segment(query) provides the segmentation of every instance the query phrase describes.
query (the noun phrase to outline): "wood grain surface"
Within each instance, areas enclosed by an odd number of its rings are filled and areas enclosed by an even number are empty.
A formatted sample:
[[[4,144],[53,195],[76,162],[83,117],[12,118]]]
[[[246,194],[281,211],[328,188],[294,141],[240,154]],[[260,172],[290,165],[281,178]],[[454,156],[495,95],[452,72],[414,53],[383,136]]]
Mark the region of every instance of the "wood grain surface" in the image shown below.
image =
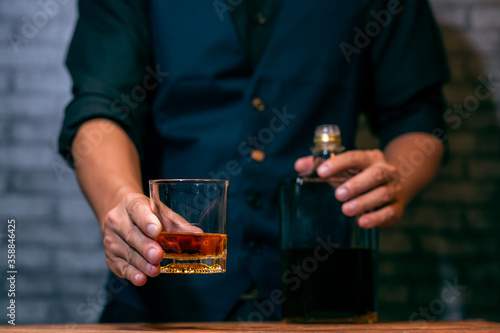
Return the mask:
[[[351,333],[364,332],[393,332],[408,333],[413,332],[424,333],[451,332],[455,333],[462,332],[500,332],[500,323],[496,323],[478,320],[473,321],[414,323],[404,322],[367,324],[289,324],[280,322],[260,323],[233,322],[215,323],[179,323],[149,324],[145,323],[135,324],[90,324],[46,325],[32,325],[0,326],[0,332],[76,332],[87,333],[110,332],[184,332],[261,332],[346,332]]]

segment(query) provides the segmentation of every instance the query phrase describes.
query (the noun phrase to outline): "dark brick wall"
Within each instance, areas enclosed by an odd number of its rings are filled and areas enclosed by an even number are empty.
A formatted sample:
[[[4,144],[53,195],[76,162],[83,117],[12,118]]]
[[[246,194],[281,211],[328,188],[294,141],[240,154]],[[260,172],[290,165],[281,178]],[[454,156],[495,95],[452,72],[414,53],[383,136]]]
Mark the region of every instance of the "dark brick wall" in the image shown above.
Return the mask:
[[[433,0],[432,4],[441,27],[450,62],[452,78],[445,91],[450,109],[449,135],[450,158],[433,185],[415,200],[408,209],[401,223],[391,229],[380,231],[380,318],[386,320],[424,320],[470,318],[500,319],[500,265],[499,256],[500,138],[500,0]],[[70,80],[63,66],[63,60],[76,17],[75,0],[0,0],[0,219],[2,227],[0,238],[2,251],[6,251],[7,230],[5,225],[8,218],[16,218],[17,271],[16,302],[18,323],[91,322],[96,320],[104,295],[102,288],[107,270],[104,259],[99,228],[71,172],[56,153],[56,140],[63,109],[70,97]],[[364,124],[360,128],[359,142],[361,147],[371,147],[375,144]],[[4,278],[0,294],[0,307],[7,305],[6,285]],[[487,88],[493,91],[493,95],[480,101],[475,95],[478,88],[484,94]],[[22,38],[16,48],[12,44],[13,33]],[[0,260],[2,277],[7,270],[5,258]],[[46,15],[40,4],[52,3]],[[483,85],[491,76],[494,83]],[[453,111],[463,105],[461,114]],[[38,24],[30,27],[25,21]]]
[[[380,319],[385,320],[426,320],[472,318],[484,318],[500,321],[500,263],[499,259],[500,213],[500,60],[500,1],[456,0],[432,0],[432,5],[441,28],[451,70],[451,79],[444,89],[449,109],[447,114],[449,158],[434,183],[409,206],[402,221],[395,227],[380,232]],[[365,148],[373,145],[366,127],[361,126],[359,142]]]

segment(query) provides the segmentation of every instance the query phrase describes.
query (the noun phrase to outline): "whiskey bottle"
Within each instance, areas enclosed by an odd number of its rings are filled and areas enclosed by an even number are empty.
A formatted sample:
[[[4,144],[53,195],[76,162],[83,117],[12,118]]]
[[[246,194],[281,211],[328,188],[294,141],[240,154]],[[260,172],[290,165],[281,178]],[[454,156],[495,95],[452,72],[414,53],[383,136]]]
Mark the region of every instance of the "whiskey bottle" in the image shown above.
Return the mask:
[[[356,323],[373,322],[377,320],[376,309],[377,234],[376,229],[363,229],[358,226],[357,219],[343,215],[341,208],[342,203],[335,198],[335,189],[353,175],[346,172],[327,179],[319,177],[316,171],[321,163],[343,152],[339,127],[333,125],[321,125],[316,128],[312,150],[314,169],[310,175],[293,177],[282,182],[280,188],[281,262],[282,278],[282,285],[284,293],[283,318],[286,322],[339,323]]]

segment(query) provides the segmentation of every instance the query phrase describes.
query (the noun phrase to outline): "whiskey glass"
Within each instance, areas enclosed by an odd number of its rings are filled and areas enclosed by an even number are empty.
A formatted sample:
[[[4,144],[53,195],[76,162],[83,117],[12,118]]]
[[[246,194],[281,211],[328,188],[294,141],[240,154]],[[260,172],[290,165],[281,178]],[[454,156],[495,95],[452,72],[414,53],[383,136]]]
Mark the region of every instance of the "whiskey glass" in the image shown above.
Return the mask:
[[[161,273],[199,274],[214,273],[222,273],[226,271],[227,244],[226,222],[227,218],[227,195],[229,182],[225,180],[205,179],[163,179],[163,180],[149,180],[151,210],[161,221],[163,229],[160,235],[155,239],[164,250],[164,256],[159,268]],[[183,229],[187,229],[185,233]]]

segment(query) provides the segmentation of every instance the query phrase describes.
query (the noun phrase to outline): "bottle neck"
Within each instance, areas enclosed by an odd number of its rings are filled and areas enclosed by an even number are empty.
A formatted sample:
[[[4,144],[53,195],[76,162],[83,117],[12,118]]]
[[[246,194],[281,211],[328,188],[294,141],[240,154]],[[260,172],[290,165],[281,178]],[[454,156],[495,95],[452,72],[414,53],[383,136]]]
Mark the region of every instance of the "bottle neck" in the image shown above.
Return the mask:
[[[340,153],[344,150],[344,147],[328,144],[321,145],[316,145],[311,148],[311,150],[313,157],[313,172],[306,178],[320,178],[317,172],[318,167],[325,161],[330,158],[332,158],[336,155]]]
[[[335,156],[335,152],[328,150],[315,150],[317,151],[313,151],[313,165],[314,165],[313,169],[313,173],[317,175],[316,172],[320,164],[321,164],[328,159]]]

